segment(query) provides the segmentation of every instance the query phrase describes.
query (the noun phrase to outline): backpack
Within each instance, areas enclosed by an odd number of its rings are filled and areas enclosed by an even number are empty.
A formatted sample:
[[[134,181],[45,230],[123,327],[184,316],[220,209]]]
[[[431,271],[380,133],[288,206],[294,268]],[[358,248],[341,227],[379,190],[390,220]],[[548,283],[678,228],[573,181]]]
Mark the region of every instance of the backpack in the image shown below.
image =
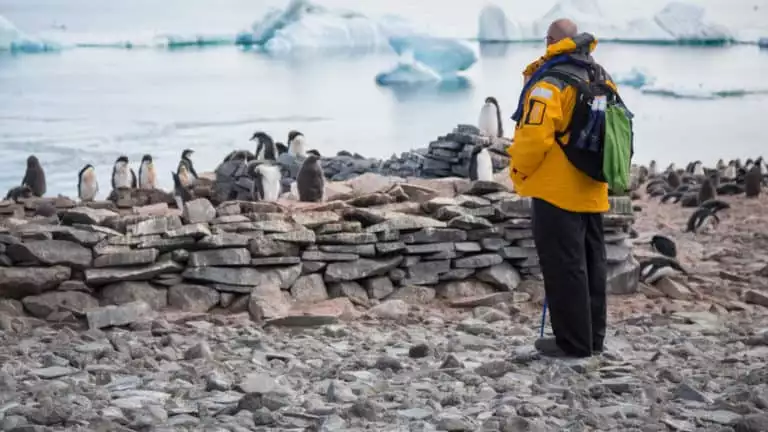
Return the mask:
[[[607,74],[602,67],[595,63],[582,61],[566,54],[554,57],[539,68],[524,87],[518,109],[512,119],[519,122],[522,112],[522,102],[529,88],[536,82],[545,77],[552,77],[560,80],[576,89],[576,101],[569,125],[562,131],[556,133],[555,138],[569,160],[575,167],[596,181],[607,183],[611,194],[625,194],[630,187],[630,167],[634,149],[633,116],[619,95],[607,82]],[[571,64],[587,70],[589,78],[588,82],[574,75],[551,68],[558,64]],[[568,142],[563,142],[565,135],[569,135]]]

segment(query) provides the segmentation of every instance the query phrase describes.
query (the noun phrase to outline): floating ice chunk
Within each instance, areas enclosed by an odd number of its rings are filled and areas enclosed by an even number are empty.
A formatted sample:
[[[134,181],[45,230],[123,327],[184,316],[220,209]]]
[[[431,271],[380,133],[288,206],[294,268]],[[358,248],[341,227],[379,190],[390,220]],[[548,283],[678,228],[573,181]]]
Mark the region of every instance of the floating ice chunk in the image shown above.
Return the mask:
[[[19,52],[26,52],[31,53],[58,50],[58,46],[53,43],[32,38],[21,31],[12,23],[4,17],[0,15],[0,52],[4,51]]]
[[[768,48],[768,37],[760,37],[758,41],[758,46],[761,48]]]
[[[391,70],[380,73],[375,77],[377,84],[384,86],[389,86],[402,85],[406,86],[415,85],[421,85],[429,83],[438,83],[442,80],[442,76],[438,72],[415,60],[412,52],[407,52],[401,56],[396,66]]]
[[[626,86],[634,88],[641,88],[647,85],[653,84],[655,82],[655,78],[648,73],[638,68],[632,68],[630,71],[622,73],[623,72],[612,74],[613,81],[618,86]]]
[[[464,41],[454,39],[425,36],[390,37],[390,44],[399,56],[409,52],[415,61],[422,63],[441,75],[446,75],[467,70],[477,61],[477,55],[471,45]]]
[[[501,42],[522,39],[522,33],[517,23],[510,21],[507,17],[503,9],[496,5],[490,4],[483,7],[478,18],[478,40],[481,42]]]

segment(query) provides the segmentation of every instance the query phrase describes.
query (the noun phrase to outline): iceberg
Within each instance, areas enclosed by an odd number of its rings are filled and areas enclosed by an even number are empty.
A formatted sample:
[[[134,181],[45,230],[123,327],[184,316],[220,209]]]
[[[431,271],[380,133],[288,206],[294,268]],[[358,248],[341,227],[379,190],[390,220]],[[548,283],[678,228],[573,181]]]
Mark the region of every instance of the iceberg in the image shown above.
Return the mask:
[[[4,17],[0,15],[0,51],[36,53],[37,52],[53,51],[59,48],[57,44],[32,38],[21,31],[12,23]]]
[[[637,89],[639,89],[647,85],[651,85],[655,82],[655,78],[650,74],[639,68],[633,68],[627,72],[620,72],[615,74],[611,74],[614,83],[618,86],[625,86]]]
[[[252,25],[250,31],[240,33],[237,38],[237,43],[243,45],[258,45],[267,53],[280,54],[296,51],[358,50],[365,51],[373,51],[389,48],[389,38],[397,36],[407,36],[417,34],[406,21],[394,16],[373,19],[356,12],[330,9],[312,3],[307,0],[291,0],[286,8],[282,10],[274,9],[267,13],[264,18]]]
[[[768,48],[768,37],[760,37],[758,41],[758,46],[761,48]]]
[[[496,5],[488,5],[481,10],[478,20],[478,42],[516,42],[539,41],[545,35],[550,22],[560,18],[568,18],[574,20],[582,31],[594,33],[601,41],[644,43],[683,44],[722,44],[736,41],[735,37],[726,27],[705,21],[705,9],[697,5],[675,1],[671,2],[651,17],[636,18],[625,22],[618,21],[605,15],[596,0],[559,0],[549,11],[540,18],[529,23],[510,21],[504,11]]]
[[[409,86],[431,84],[447,85],[454,82],[459,87],[464,86],[466,80],[460,73],[470,68],[477,60],[477,56],[473,48],[467,42],[459,40],[426,36],[392,37],[389,42],[392,48],[399,56],[398,64],[391,70],[379,73],[376,77],[377,84],[384,86]]]

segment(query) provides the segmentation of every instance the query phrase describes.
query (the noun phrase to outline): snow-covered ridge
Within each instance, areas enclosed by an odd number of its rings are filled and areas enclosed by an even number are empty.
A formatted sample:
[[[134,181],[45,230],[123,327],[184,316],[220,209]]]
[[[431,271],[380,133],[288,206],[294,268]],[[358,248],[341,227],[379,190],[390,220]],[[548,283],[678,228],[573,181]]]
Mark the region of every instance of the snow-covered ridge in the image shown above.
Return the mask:
[[[541,41],[550,23],[557,18],[570,18],[579,25],[580,30],[595,33],[601,41],[659,44],[682,43],[718,44],[734,42],[756,42],[756,40],[737,40],[736,35],[724,26],[706,20],[705,9],[697,5],[675,1],[669,3],[651,17],[643,18],[636,18],[626,22],[619,22],[603,14],[596,0],[559,0],[557,4],[540,18],[531,22],[519,22],[509,19],[502,8],[494,4],[487,5],[480,12],[478,19],[478,34],[477,39],[481,42],[508,42]]]

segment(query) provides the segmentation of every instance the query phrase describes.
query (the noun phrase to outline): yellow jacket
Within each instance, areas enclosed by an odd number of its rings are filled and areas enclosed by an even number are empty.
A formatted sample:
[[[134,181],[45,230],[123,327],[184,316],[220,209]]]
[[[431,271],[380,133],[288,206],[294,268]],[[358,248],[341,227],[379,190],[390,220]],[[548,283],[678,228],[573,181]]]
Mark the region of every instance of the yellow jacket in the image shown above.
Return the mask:
[[[564,131],[568,126],[575,105],[576,91],[571,85],[545,78],[532,86],[525,96],[522,115],[516,126],[513,143],[509,148],[510,162],[510,176],[519,195],[538,198],[567,211],[590,213],[609,211],[608,184],[592,179],[572,165],[555,139],[555,133]],[[523,74],[526,81],[545,62],[556,55],[580,51],[587,55],[593,51],[598,42],[590,35],[585,34],[572,38],[568,38],[547,47],[546,54],[528,66]],[[562,142],[567,143],[570,136],[564,135]]]

